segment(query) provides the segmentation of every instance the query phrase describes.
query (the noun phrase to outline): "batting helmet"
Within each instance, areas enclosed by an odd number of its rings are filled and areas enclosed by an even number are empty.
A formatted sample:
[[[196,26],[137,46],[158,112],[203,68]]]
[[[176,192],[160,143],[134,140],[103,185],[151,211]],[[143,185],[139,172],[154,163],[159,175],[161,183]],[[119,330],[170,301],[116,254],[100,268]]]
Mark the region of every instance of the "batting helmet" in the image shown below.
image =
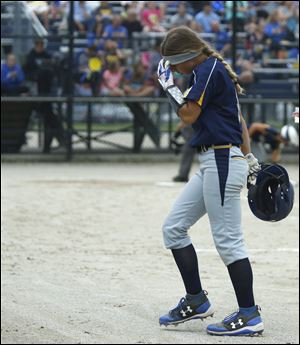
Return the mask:
[[[297,131],[293,126],[289,125],[286,125],[282,127],[281,132],[281,136],[290,144],[296,147],[299,147],[299,137]]]
[[[293,207],[294,197],[294,190],[289,178],[287,171],[279,164],[269,165],[271,164],[264,164],[258,173],[255,185],[248,184],[248,203],[253,214],[261,220],[275,222],[284,219],[291,211]]]

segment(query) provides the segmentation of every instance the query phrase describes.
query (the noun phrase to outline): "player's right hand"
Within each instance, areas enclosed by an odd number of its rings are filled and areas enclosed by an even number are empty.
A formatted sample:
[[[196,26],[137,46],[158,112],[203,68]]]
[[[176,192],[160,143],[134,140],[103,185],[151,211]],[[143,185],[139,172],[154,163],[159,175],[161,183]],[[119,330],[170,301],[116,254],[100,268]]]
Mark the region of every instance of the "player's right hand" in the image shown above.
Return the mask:
[[[167,62],[163,59],[161,59],[158,65],[157,73],[158,79],[158,80],[164,90],[165,90],[170,86],[174,85],[174,81],[173,74]]]
[[[252,183],[256,180],[257,174],[261,169],[261,166],[258,161],[252,153],[249,153],[245,155],[245,158],[248,164],[249,170],[248,182]]]

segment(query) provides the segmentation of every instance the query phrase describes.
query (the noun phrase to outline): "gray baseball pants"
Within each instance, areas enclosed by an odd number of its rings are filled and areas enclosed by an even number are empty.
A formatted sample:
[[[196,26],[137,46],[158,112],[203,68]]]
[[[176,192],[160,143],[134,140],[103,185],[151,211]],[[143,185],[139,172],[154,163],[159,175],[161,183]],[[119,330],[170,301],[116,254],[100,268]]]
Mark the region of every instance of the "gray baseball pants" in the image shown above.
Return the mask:
[[[199,154],[200,167],[197,173],[188,182],[173,206],[163,225],[163,232],[164,242],[167,249],[178,249],[183,248],[191,244],[191,240],[188,234],[188,230],[207,212],[215,245],[219,254],[226,266],[238,260],[248,257],[245,249],[241,225],[241,207],[240,194],[242,189],[246,184],[248,172],[248,165],[239,147],[234,147],[221,149],[208,149],[208,151]]]

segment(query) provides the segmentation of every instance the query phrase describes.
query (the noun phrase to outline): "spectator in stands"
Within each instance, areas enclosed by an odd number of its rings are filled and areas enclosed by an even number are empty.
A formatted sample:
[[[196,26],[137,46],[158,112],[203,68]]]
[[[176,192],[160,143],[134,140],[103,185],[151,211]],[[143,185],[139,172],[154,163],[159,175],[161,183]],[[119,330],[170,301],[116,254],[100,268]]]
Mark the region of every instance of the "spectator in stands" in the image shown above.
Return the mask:
[[[124,78],[124,71],[125,71],[123,67],[121,67],[119,60],[108,63],[108,68],[104,71],[102,79],[101,91],[101,95],[106,96],[124,96],[125,94],[124,90],[122,89],[122,85]]]
[[[223,17],[225,12],[225,2],[223,1],[211,1],[212,5],[213,11],[221,17]]]
[[[207,33],[211,33],[212,31],[212,23],[218,22],[217,23],[221,22],[220,21],[220,17],[217,14],[213,12],[212,7],[210,2],[205,2],[203,9],[203,11],[202,11],[197,14],[196,15],[195,19],[198,24],[200,24],[201,27],[203,32]]]
[[[139,18],[144,7],[144,1],[121,1],[122,6],[123,5],[125,12],[128,12],[130,10],[134,10]]]
[[[246,24],[245,28],[247,35],[245,41],[245,47],[246,55],[247,59],[251,61],[252,62],[256,61],[258,62],[262,62],[263,58],[263,54],[265,50],[264,41],[264,29],[265,25],[264,20],[260,19],[258,23],[252,22]]]
[[[147,73],[149,77],[154,83],[154,92],[155,96],[160,96],[162,93],[162,89],[159,84],[157,80],[157,67],[159,62],[161,58],[160,47],[161,43],[161,39],[156,39],[154,45],[150,51],[148,68]]]
[[[154,89],[154,85],[147,72],[147,67],[142,64],[141,61],[140,61],[135,64],[134,64],[131,72],[129,76],[127,76],[124,87],[124,91],[126,95],[135,96],[144,96],[144,97],[153,95]]]
[[[187,8],[185,2],[180,2],[178,5],[177,10],[177,14],[171,17],[170,21],[171,27],[171,28],[174,27],[178,26],[183,25],[189,26],[192,21],[193,21],[193,17],[191,14],[187,13]]]
[[[65,9],[66,5],[66,1],[50,1],[50,9],[51,19],[54,20],[61,20],[63,16]]]
[[[201,25],[194,19],[193,19],[188,26],[189,28],[198,33],[204,32],[203,31]]]
[[[220,55],[225,55],[226,57],[227,53],[231,50],[230,38],[228,33],[225,29],[221,30],[220,23],[216,21],[211,23],[211,32],[215,34],[214,40],[216,49],[222,54]]]
[[[278,8],[279,15],[279,19],[285,21],[287,27],[290,32],[295,32],[297,31],[297,27],[299,24],[299,2],[297,1],[284,1],[282,5]]]
[[[92,45],[79,53],[76,60],[77,70],[77,81],[81,87],[80,89],[82,92],[81,88],[85,89],[85,95],[88,87],[88,85],[90,89],[93,96],[99,96],[99,88],[101,80],[102,70],[103,66],[103,62],[101,58],[97,53],[96,45]]]
[[[67,2],[65,1],[50,1],[49,3],[48,1],[49,9],[49,26],[48,30],[50,34],[57,35],[60,28],[63,23],[64,18],[66,14]]]
[[[277,9],[280,2],[281,1],[259,1],[258,4],[256,13],[257,17],[258,18],[262,18],[266,20],[269,18],[270,13],[272,13]]]
[[[285,28],[287,32],[287,37],[285,38],[289,41],[296,41],[296,35],[297,31],[299,36],[299,2],[289,1],[284,1],[282,6],[278,6],[278,19],[282,24],[282,21],[285,25]]]
[[[132,8],[131,8],[126,12],[125,17],[123,24],[123,26],[127,29],[129,41],[129,42],[131,46],[131,42],[132,34],[135,32],[141,32],[143,31],[143,27],[140,20],[138,18],[137,11]]]
[[[280,21],[279,18],[279,13],[277,8],[270,16],[268,24],[266,24],[264,31],[266,38],[266,42],[269,48],[271,55],[271,57],[278,58],[278,54],[281,48],[281,41],[287,38],[287,30],[284,21]]]
[[[55,74],[56,67],[53,62],[52,56],[46,51],[43,40],[38,39],[35,41],[34,48],[28,53],[25,67],[26,69],[26,74],[31,81],[37,82],[38,95],[43,96],[49,96],[52,92],[52,85]],[[50,102],[42,102],[38,107],[38,112],[43,116],[45,132],[44,141],[44,153],[50,152],[51,143],[54,138],[57,138],[61,146],[65,146],[66,142],[64,130],[62,124],[58,115],[54,113],[52,103]]]
[[[161,22],[163,21],[165,13],[165,3],[164,5],[161,1],[159,6],[156,1],[148,1],[150,2],[146,2],[146,6],[144,10],[143,10],[141,14],[142,18],[142,22],[144,27],[144,31],[147,32],[164,32],[167,30],[162,26]]]
[[[105,26],[108,24],[110,24],[113,17],[113,9],[111,3],[108,1],[99,1],[99,6],[94,10],[93,15],[95,17],[100,17],[102,21],[104,26]]]
[[[237,27],[237,31],[239,32],[243,32],[244,30],[244,26],[246,22],[246,19],[248,15],[249,7],[248,3],[251,3],[248,1],[235,1],[237,5],[236,21]],[[225,19],[227,23],[231,23],[232,22],[233,12],[233,1],[226,1],[225,8]]]
[[[105,63],[105,65],[107,65],[111,62],[121,61],[120,62],[121,64],[125,63],[125,56],[123,50],[118,48],[117,42],[112,40],[106,40],[103,47],[103,51],[101,53],[103,56]]]
[[[14,54],[11,53],[7,55],[6,60],[1,66],[1,95],[15,96],[18,95],[26,95],[29,91],[28,87],[23,84],[25,79],[23,71],[21,66],[16,62],[16,58]]]
[[[74,4],[74,20],[75,26],[78,31],[83,33],[89,30],[90,27],[92,22],[92,18],[91,13],[92,15],[92,9],[89,5],[87,1],[75,1]]]
[[[42,39],[37,39],[34,44],[34,48],[31,50],[27,56],[25,65],[24,67],[27,79],[32,81],[37,82],[38,94],[41,95],[48,95],[51,93],[51,89],[54,75],[54,66],[52,62],[52,58],[51,54],[46,51],[44,43]]]
[[[98,46],[102,43],[101,38],[103,34],[104,30],[104,23],[102,18],[101,15],[97,14],[95,17],[95,21],[94,22],[91,30],[87,35],[88,46],[92,46],[93,45]]]
[[[189,4],[192,6],[193,10],[194,13],[198,13],[202,11],[203,11],[204,7],[208,2],[206,1],[189,1]]]
[[[253,70],[253,66],[252,62],[247,59],[245,59],[241,56],[237,59],[236,66],[236,71],[238,75],[238,79],[240,84],[244,87],[246,87],[246,85],[253,83],[255,80]]]
[[[122,25],[122,19],[120,15],[114,15],[112,19],[112,23],[107,25],[104,30],[103,37],[103,38],[108,39],[116,40],[119,48],[123,48],[126,44],[127,43],[126,41],[128,37],[128,33],[126,28]]]

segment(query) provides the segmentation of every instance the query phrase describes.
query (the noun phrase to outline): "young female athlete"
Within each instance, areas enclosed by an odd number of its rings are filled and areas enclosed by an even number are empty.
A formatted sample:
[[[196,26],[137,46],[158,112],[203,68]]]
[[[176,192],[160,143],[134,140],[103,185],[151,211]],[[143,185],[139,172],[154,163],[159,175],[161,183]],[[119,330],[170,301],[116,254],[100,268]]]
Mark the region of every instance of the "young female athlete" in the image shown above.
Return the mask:
[[[158,65],[158,79],[179,117],[187,124],[192,124],[194,135],[190,142],[192,147],[199,148],[200,169],[186,185],[163,225],[163,235],[166,248],[171,250],[182,277],[186,290],[186,296],[180,300],[177,306],[159,319],[161,325],[177,324],[188,320],[213,316],[214,310],[207,297],[207,293],[202,287],[198,269],[197,255],[188,235],[189,228],[205,214],[208,214],[214,242],[220,256],[227,267],[235,292],[239,307],[238,311],[225,318],[222,322],[207,326],[207,333],[218,335],[251,335],[261,333],[264,329],[258,306],[255,305],[253,293],[253,281],[252,270],[244,244],[241,226],[241,216],[240,193],[247,181],[247,175],[260,171],[260,165],[251,152],[247,127],[239,109],[238,93],[242,93],[237,76],[226,61],[194,32],[186,27],[177,27],[168,32],[160,47],[163,58]],[[173,71],[192,75],[189,89],[183,95],[173,81]]]

